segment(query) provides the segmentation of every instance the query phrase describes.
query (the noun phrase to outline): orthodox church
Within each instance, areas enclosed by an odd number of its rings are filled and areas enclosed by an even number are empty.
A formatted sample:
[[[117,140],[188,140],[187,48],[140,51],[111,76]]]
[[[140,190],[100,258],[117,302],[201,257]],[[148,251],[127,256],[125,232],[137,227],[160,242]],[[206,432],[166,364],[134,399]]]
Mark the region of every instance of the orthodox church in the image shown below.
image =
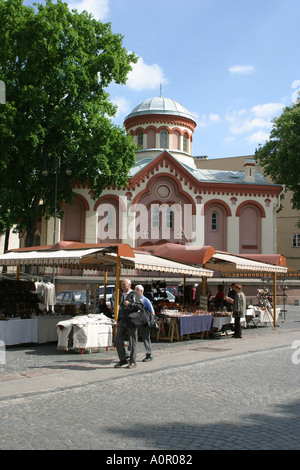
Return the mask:
[[[64,218],[56,223],[56,241],[73,241],[89,243],[127,243],[133,247],[146,247],[169,241],[173,243],[198,246],[211,245],[217,250],[243,254],[268,254],[277,253],[276,236],[276,213],[283,186],[267,182],[252,158],[245,158],[242,171],[201,169],[201,157],[192,157],[193,135],[196,125],[196,120],[186,108],[172,99],[164,97],[155,97],[146,100],[134,108],[124,121],[125,130],[131,134],[137,147],[135,165],[131,168],[127,186],[123,188],[109,186],[102,193],[100,198],[95,200],[89,187],[78,186],[74,187],[75,195],[73,206],[62,202],[61,207],[64,212]],[[54,225],[53,219],[40,221],[39,234],[41,246],[52,244]]]

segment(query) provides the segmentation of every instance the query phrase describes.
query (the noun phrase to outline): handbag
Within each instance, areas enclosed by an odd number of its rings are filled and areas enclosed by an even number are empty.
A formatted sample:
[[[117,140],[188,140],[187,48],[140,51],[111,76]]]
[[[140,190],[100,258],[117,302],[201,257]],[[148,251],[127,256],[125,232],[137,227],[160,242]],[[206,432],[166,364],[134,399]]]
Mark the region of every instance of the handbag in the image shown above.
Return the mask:
[[[128,314],[127,318],[128,326],[136,328],[138,327],[145,326],[143,327],[149,326],[149,322],[148,317],[145,311],[143,310],[139,310],[135,312],[133,312]]]
[[[155,330],[159,330],[159,318],[155,315],[151,314],[150,317],[150,328],[154,328]]]

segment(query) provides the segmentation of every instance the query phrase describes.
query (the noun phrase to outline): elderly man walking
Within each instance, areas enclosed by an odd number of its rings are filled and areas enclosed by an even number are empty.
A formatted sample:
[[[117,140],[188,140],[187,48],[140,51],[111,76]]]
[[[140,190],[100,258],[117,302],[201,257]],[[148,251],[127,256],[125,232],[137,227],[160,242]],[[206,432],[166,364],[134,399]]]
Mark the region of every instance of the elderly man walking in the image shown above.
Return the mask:
[[[125,278],[122,282],[122,292],[119,309],[117,327],[117,331],[115,339],[115,344],[119,358],[119,362],[114,366],[118,368],[128,363],[125,350],[124,343],[128,334],[129,341],[131,345],[130,361],[127,368],[131,368],[136,367],[137,339],[138,341],[137,332],[137,327],[133,327],[128,323],[128,314],[144,309],[143,303],[139,295],[131,289],[131,281]]]

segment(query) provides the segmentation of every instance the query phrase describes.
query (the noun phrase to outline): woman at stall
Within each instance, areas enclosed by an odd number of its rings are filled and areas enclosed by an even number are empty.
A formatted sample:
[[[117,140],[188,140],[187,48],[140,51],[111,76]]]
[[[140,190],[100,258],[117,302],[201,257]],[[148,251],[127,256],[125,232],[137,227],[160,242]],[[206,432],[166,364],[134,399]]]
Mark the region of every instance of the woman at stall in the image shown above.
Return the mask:
[[[225,297],[224,288],[223,284],[219,284],[221,285],[218,285],[218,291],[216,295],[214,300],[215,304],[215,308],[218,310],[223,310],[223,308],[225,305]]]
[[[112,313],[110,309],[108,307],[106,303],[104,298],[100,298],[99,301],[99,313],[102,313],[108,317],[112,318]]]

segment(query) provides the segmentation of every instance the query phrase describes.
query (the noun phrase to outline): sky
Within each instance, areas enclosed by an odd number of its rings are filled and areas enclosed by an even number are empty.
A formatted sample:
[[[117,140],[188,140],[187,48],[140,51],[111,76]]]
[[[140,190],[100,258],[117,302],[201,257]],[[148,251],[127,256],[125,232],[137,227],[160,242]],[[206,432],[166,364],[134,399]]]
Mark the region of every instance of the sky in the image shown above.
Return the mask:
[[[126,116],[140,103],[151,97],[160,96],[160,86],[162,96],[170,98],[185,106],[195,117],[197,125],[193,138],[193,156],[206,155],[210,158],[216,158],[253,155],[259,144],[263,145],[268,140],[273,124],[271,119],[280,115],[285,107],[295,103],[300,86],[300,63],[298,54],[300,35],[299,21],[300,15],[300,0],[100,0],[69,0],[69,9],[75,8],[79,12],[86,10],[99,20],[111,23],[112,32],[123,35],[123,46],[140,57],[129,74],[126,85],[113,84],[107,89],[113,102],[119,107],[113,122],[122,126]],[[25,0],[24,4],[29,5],[34,2]]]

